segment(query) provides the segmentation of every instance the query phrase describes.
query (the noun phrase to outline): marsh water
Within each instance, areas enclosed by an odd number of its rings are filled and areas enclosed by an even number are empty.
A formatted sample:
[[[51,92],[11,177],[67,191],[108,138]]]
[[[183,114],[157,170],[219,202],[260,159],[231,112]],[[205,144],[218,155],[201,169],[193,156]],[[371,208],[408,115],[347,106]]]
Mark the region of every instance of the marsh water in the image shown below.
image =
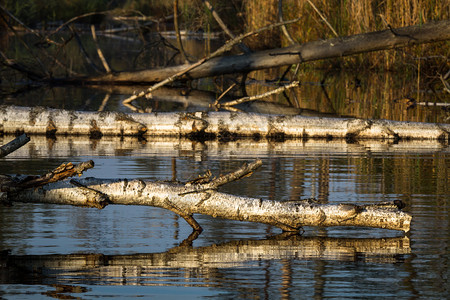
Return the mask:
[[[401,199],[413,217],[410,233],[380,229],[343,227],[327,228],[306,228],[302,235],[286,235],[277,228],[261,224],[224,220],[201,215],[195,217],[205,230],[197,237],[185,221],[169,211],[151,207],[109,205],[104,210],[40,204],[0,205],[0,299],[36,299],[149,298],[180,299],[213,298],[233,299],[410,298],[445,299],[449,293],[450,227],[450,145],[444,141],[384,141],[292,140],[280,141],[243,139],[228,141],[196,141],[175,138],[113,138],[55,137],[33,136],[27,145],[0,160],[0,174],[42,174],[64,162],[95,161],[95,167],[82,175],[103,178],[142,178],[187,181],[208,170],[217,175],[235,170],[243,163],[259,158],[264,164],[252,176],[226,185],[220,191],[276,201],[292,201],[313,197],[324,203],[374,203]],[[442,101],[442,95],[431,94],[397,74],[373,74],[367,77],[351,74],[327,75],[325,82],[321,73],[308,74],[297,94],[279,95],[281,104],[294,103],[295,109],[261,103],[245,107],[252,111],[378,118],[413,121],[448,122],[448,112],[438,107],[412,106],[403,100],[413,95],[421,101]],[[48,87],[28,89],[23,93],[4,96],[0,103],[27,106],[43,105],[68,109],[132,111],[119,101],[133,92],[122,87]],[[190,110],[207,110],[217,93],[191,91],[187,94],[178,90],[168,90],[146,103],[139,102],[140,108],[155,111]],[[249,86],[256,91],[267,89],[267,84]],[[0,144],[4,144],[14,137],[2,136]],[[204,41],[197,42],[197,46],[204,50]],[[204,86],[219,85],[208,81]]]

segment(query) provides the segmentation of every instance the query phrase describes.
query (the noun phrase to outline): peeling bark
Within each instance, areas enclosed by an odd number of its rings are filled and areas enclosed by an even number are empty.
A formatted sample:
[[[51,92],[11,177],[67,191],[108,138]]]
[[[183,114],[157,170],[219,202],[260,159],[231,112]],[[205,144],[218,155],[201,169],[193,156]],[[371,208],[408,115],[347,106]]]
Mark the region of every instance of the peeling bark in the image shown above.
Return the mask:
[[[128,114],[116,112],[92,112],[70,111],[55,109],[33,108],[9,106],[0,106],[0,134],[14,134],[18,133],[56,135],[88,135],[92,137],[100,137],[104,135],[121,136],[184,136],[199,140],[216,139],[234,139],[239,137],[270,138],[278,140],[288,138],[323,138],[327,139],[340,138],[349,140],[368,139],[390,139],[394,140],[407,139],[448,141],[450,137],[450,124],[443,124],[348,118],[330,118],[277,115],[266,115],[250,113],[224,112],[204,112],[188,113],[184,112],[168,113]]]
[[[307,200],[296,202],[284,202],[259,199],[232,195],[218,192],[216,188],[223,184],[246,176],[261,165],[261,161],[257,161],[234,172],[206,182],[192,182],[185,184],[162,182],[154,182],[140,179],[132,180],[126,180],[86,178],[77,181],[77,186],[81,185],[85,188],[79,188],[66,181],[49,184],[40,188],[23,190],[9,196],[8,201],[40,203],[65,204],[92,207],[100,207],[97,200],[86,194],[86,189],[93,190],[102,196],[103,204],[140,205],[157,207],[167,209],[179,214],[196,230],[201,230],[200,225],[192,218],[193,214],[203,214],[226,219],[264,223],[278,227],[285,231],[299,231],[304,226],[357,226],[383,228],[396,230],[409,231],[412,217],[407,213],[401,211],[403,203],[397,202],[368,205],[342,204],[319,204],[313,201]]]

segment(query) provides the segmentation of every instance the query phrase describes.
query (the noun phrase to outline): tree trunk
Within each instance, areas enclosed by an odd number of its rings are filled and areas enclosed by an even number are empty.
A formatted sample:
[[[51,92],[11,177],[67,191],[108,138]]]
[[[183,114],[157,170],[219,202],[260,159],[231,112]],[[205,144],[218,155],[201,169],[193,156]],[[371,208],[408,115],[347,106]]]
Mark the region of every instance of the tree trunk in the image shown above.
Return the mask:
[[[308,42],[304,44],[241,55],[224,56],[211,59],[190,71],[178,79],[193,79],[233,73],[246,73],[251,71],[288,65],[317,60],[341,57],[368,52],[382,50],[405,47],[418,44],[442,41],[450,39],[450,20],[444,20],[425,24],[354,35],[345,37],[319,41]],[[142,82],[159,82],[188,68],[189,64],[157,69],[128,72],[120,72],[90,77],[66,79],[58,79],[67,82],[77,82],[81,81],[94,83],[105,82],[125,83]]]
[[[299,231],[304,226],[357,226],[383,228],[408,232],[410,229],[411,215],[400,210],[405,206],[399,201],[381,203],[370,205],[340,204],[319,204],[311,200],[279,202],[279,201],[265,200],[233,195],[217,192],[218,187],[231,181],[246,177],[262,164],[260,160],[245,166],[236,171],[211,180],[205,177],[183,184],[156,182],[138,179],[134,180],[125,180],[86,178],[78,181],[62,181],[48,184],[39,188],[27,189],[9,194],[7,200],[14,202],[64,204],[102,208],[109,204],[153,206],[170,210],[180,215],[192,226],[194,230],[201,231],[201,226],[193,219],[193,214],[203,214],[226,219],[264,223],[278,227],[286,231]]]
[[[0,134],[14,134],[19,133],[57,135],[88,135],[92,137],[111,136],[184,136],[201,140],[218,138],[228,140],[243,137],[282,139],[287,138],[344,138],[349,140],[362,139],[398,139],[439,140],[448,141],[450,137],[450,124],[441,124],[379,120],[368,120],[352,118],[329,118],[276,115],[268,115],[227,112],[165,113],[151,113],[147,114],[110,112],[93,112],[69,111],[58,109],[33,108],[9,106],[0,106],[0,113],[3,117],[0,121]]]

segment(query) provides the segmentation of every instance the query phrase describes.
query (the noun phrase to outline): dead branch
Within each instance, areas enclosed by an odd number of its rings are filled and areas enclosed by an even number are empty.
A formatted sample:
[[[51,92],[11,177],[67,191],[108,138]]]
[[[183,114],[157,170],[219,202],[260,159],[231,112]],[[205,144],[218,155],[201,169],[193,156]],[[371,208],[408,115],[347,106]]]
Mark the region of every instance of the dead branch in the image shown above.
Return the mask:
[[[212,58],[212,56],[191,68],[192,65],[182,65],[158,69],[129,72],[121,72],[113,74],[83,78],[66,79],[67,83],[81,81],[90,83],[101,82],[129,83],[134,82],[158,82],[178,73],[176,78],[182,80],[202,78],[234,73],[245,73],[257,70],[296,64],[323,59],[335,58],[374,51],[405,47],[418,44],[435,42],[450,39],[450,19],[436,22],[399,28],[395,28],[395,34],[390,30],[386,30],[342,37],[326,40],[309,42],[287,47],[256,52],[249,54],[224,56]],[[244,34],[229,42],[222,47],[220,51],[225,52],[232,48],[236,43],[248,36],[248,34]],[[264,29],[268,29],[291,22],[272,24]],[[133,99],[144,96],[144,91],[141,96],[133,97]]]
[[[21,135],[10,142],[0,147],[0,158],[2,158],[13,152],[21,147],[30,141],[30,138],[25,134],[23,134]]]
[[[292,37],[287,29],[286,25],[282,25],[281,28],[283,33],[291,45],[297,44]],[[283,2],[284,1],[280,0],[278,2],[278,16],[279,22],[283,22],[284,21],[283,14]]]
[[[231,101],[221,104],[217,104],[218,107],[227,107],[232,106],[246,102],[254,101],[260,99],[267,97],[272,95],[281,93],[291,88],[296,87],[299,85],[299,81],[295,81],[291,83],[273,90],[267,92],[262,94],[251,96],[244,97]]]
[[[91,25],[91,31],[93,39],[94,42],[96,47],[97,53],[105,69],[106,73],[111,73],[111,69],[103,54],[103,53],[98,43],[97,36],[95,30],[95,25]]]
[[[86,61],[96,72],[101,73],[102,73],[99,67],[93,62],[82,43],[81,39],[77,32],[76,31],[72,26],[68,26],[69,30],[71,31],[74,36],[80,50],[84,57]]]
[[[226,25],[220,17],[212,5],[208,0],[202,0],[202,1],[211,13],[216,21],[222,29],[230,39],[235,39],[236,37]],[[251,51],[245,44],[241,43],[238,44],[238,45],[244,53],[250,53]]]
[[[19,192],[23,190],[32,188],[36,188],[52,183],[57,182],[76,175],[81,176],[82,173],[87,170],[94,167],[94,163],[91,159],[90,161],[84,162],[74,165],[70,162],[66,164],[64,163],[58,167],[46,174],[39,176],[22,176],[20,175],[12,177],[9,177],[9,181],[8,184],[5,184],[6,181],[0,184],[1,190],[4,192]]]
[[[294,23],[300,19],[292,20],[280,23],[272,24],[246,34],[241,35],[230,41],[220,48],[213,53],[207,56],[193,64],[186,66],[184,65],[180,71],[172,75],[158,83],[154,85],[145,91],[143,91],[124,100],[123,99],[123,104],[127,104],[133,101],[138,98],[150,95],[155,90],[161,87],[174,81],[184,75],[200,66],[211,59],[219,56],[232,49],[234,45],[240,43],[243,39],[247,37],[258,33],[265,30],[269,30],[275,27],[282,26],[283,24],[287,24]]]
[[[178,20],[178,0],[174,0],[173,2],[174,18],[174,28],[176,36],[178,47],[179,51],[180,51],[184,61],[189,64],[189,60],[186,54],[185,50],[183,46],[181,37],[180,32]]]

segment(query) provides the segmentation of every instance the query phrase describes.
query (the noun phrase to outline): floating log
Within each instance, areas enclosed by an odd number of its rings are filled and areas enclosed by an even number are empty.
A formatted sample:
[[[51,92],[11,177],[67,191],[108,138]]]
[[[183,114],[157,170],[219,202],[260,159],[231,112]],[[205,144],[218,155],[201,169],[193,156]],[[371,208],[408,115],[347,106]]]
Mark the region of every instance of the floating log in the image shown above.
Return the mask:
[[[181,216],[197,231],[203,230],[193,217],[193,214],[203,214],[232,220],[256,222],[273,225],[285,231],[299,231],[304,226],[353,226],[372,227],[406,231],[410,230],[411,215],[400,210],[404,207],[402,201],[386,202],[370,205],[359,205],[347,203],[335,204],[319,204],[313,200],[291,201],[284,202],[259,199],[222,193],[217,191],[218,187],[231,181],[246,177],[262,164],[261,160],[246,164],[234,172],[220,176],[211,180],[210,176],[203,176],[193,181],[184,184],[167,182],[155,182],[141,179],[129,180],[87,178],[74,181],[61,181],[48,184],[42,187],[16,191],[8,195],[7,200],[11,202],[42,203],[60,204],[102,208],[109,204],[153,206],[170,210]]]
[[[349,140],[366,139],[390,139],[394,140],[407,139],[448,141],[450,137],[450,124],[443,124],[348,118],[333,118],[311,117],[292,115],[267,115],[251,113],[225,112],[194,112],[148,113],[144,114],[115,112],[95,112],[71,111],[38,107],[33,108],[12,106],[0,106],[0,134],[15,134],[19,133],[49,135],[88,135],[92,137],[111,136],[184,136],[202,140],[219,138],[228,140],[242,137],[282,139],[289,138],[323,138],[327,139],[340,138]]]

